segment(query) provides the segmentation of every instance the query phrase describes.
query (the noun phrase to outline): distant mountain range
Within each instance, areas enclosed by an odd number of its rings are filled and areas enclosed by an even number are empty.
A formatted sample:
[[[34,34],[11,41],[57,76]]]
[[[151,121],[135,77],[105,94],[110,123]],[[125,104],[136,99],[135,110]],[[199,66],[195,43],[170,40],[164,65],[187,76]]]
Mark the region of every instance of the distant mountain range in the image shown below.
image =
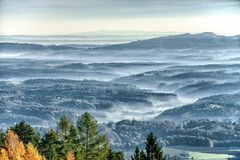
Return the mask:
[[[69,49],[76,49],[76,48],[71,46],[65,45],[43,45],[37,44],[21,43],[0,43],[0,51],[21,51],[30,50],[34,51],[51,50],[60,50],[58,51]]]
[[[199,99],[199,100],[191,104],[186,105],[167,110],[166,110],[154,119],[156,121],[174,120],[179,122],[180,121],[184,121],[192,119],[192,120],[203,119],[225,120],[228,119],[235,120],[233,119],[237,120],[239,119],[240,111],[240,105],[239,101],[240,95],[239,93],[237,94],[227,94],[217,95]]]
[[[240,36],[222,36],[209,32],[204,32],[206,33],[195,34],[191,34],[187,33],[185,34],[175,35],[163,37],[159,37],[145,40],[141,40],[123,44],[120,44],[108,46],[97,48],[98,49],[118,50],[133,49],[133,50],[138,49],[158,49],[156,48],[165,49],[202,49],[233,48],[239,48],[240,46]]]
[[[163,37],[152,38],[152,39],[134,41],[129,43],[116,44],[112,45],[96,46],[89,46],[83,48],[89,47],[89,49],[98,50],[136,50],[141,49],[139,50],[152,49],[211,49],[236,48],[240,48],[240,36],[222,36],[209,32],[197,34],[193,34],[185,33],[187,34],[174,35]],[[79,49],[80,45],[76,46],[72,45],[45,45],[25,43],[6,43],[2,42],[4,43],[0,43],[0,51],[9,50],[46,50],[56,50],[75,49]]]

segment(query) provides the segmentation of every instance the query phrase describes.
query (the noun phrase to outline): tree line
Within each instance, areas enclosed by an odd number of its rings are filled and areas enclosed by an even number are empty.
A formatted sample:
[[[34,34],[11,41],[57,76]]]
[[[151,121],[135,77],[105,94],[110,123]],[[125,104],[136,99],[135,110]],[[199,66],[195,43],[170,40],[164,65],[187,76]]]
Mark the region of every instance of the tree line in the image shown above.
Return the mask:
[[[8,129],[6,132],[0,131],[0,160],[125,160],[123,151],[113,151],[107,139],[107,135],[99,132],[97,122],[89,113],[83,113],[78,119],[76,125],[69,119],[65,116],[61,117],[58,123],[56,129],[50,129],[45,135],[41,137],[39,133],[30,125],[22,121],[14,126]],[[157,137],[151,132],[146,139],[145,149],[139,149],[137,146],[134,153],[131,157],[132,160],[165,160],[161,146],[157,143]]]

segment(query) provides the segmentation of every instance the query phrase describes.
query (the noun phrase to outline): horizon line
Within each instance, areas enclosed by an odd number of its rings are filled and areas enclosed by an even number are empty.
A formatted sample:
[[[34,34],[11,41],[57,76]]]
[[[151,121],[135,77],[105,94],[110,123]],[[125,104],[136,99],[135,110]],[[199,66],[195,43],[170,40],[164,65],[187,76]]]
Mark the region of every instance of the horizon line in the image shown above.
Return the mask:
[[[221,33],[209,31],[195,32],[175,32],[177,31],[169,32],[153,31],[135,30],[106,30],[102,29],[104,30],[97,30],[82,32],[69,33],[59,34],[4,34],[0,33],[0,36],[17,36],[22,37],[20,36],[31,37],[37,36],[42,37],[48,36],[51,37],[71,36],[145,36],[153,36],[159,34],[163,34],[158,36],[169,36],[173,35],[190,34],[197,34],[208,33],[212,33],[216,35],[225,36],[236,36],[240,35],[240,33],[229,33],[231,32],[225,33],[221,32]],[[102,32],[104,33],[101,33]]]

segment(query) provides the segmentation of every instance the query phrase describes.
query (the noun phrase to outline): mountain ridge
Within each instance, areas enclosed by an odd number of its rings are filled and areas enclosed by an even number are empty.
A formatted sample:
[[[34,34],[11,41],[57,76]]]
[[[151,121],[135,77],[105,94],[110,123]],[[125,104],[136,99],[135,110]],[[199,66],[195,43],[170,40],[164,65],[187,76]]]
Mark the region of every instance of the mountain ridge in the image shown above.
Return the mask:
[[[240,35],[232,36],[228,36],[218,35],[214,33],[210,32],[202,32],[204,33],[192,34],[188,33],[176,35],[172,35],[161,37],[159,37],[143,40],[134,41],[129,43],[125,43],[112,45],[101,47],[94,48],[94,49],[111,50],[137,49],[190,49],[205,49],[226,48],[239,48],[240,46]]]

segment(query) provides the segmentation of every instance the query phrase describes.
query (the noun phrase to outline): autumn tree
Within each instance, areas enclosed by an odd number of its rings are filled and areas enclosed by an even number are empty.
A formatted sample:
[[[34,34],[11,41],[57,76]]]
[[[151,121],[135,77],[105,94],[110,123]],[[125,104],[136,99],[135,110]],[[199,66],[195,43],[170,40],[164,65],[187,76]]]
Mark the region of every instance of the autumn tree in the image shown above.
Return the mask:
[[[75,160],[75,157],[73,152],[71,151],[70,150],[67,154],[67,160]]]
[[[8,156],[10,160],[24,160],[24,157],[26,152],[23,142],[20,141],[18,135],[11,130],[8,130],[5,137],[4,143],[4,147],[6,150]]]
[[[2,148],[0,150],[0,160],[11,160],[8,158],[8,154],[6,150]]]
[[[30,143],[29,143],[26,148],[25,160],[45,160],[45,158],[41,155],[40,155],[35,147]]]
[[[77,127],[79,135],[80,141],[80,155],[79,153],[77,159],[92,160],[106,160],[106,159],[108,152],[108,142],[105,134],[100,134],[98,130],[97,121],[88,113],[84,113],[80,118],[79,116],[77,123]]]
[[[0,159],[3,160],[45,160],[43,156],[40,155],[35,147],[30,143],[25,147],[23,143],[19,138],[17,134],[13,131],[12,130],[8,130],[5,137],[4,141],[4,145],[3,148],[0,149]]]
[[[123,152],[115,152],[109,147],[106,135],[99,132],[97,122],[89,113],[84,113],[80,118],[79,116],[77,123],[77,127],[74,126],[73,122],[64,116],[60,119],[57,125],[57,130],[53,129],[49,130],[40,140],[39,137],[39,133],[35,131],[35,129],[30,126],[23,121],[11,128],[11,130],[8,130],[6,134],[0,131],[0,160],[45,160],[45,158],[41,155],[45,156],[47,160],[124,160],[124,156]],[[43,155],[39,154],[37,148],[40,152]],[[17,132],[20,136],[16,135]]]

